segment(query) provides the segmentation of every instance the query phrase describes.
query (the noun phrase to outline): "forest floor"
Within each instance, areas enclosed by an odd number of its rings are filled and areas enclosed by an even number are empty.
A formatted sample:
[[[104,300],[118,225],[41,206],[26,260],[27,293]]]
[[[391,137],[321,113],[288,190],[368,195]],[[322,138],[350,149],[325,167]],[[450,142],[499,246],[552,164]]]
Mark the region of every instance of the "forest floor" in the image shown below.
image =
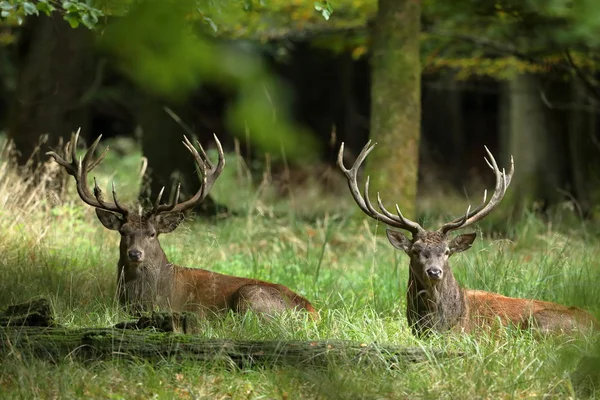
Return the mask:
[[[408,257],[392,248],[384,237],[385,227],[359,216],[345,187],[328,195],[312,187],[276,198],[267,178],[257,185],[250,185],[246,166],[228,154],[228,170],[213,189],[216,200],[227,205],[237,215],[207,219],[192,218],[171,234],[161,236],[161,243],[170,260],[176,264],[282,283],[311,300],[321,315],[318,322],[301,313],[289,313],[267,321],[251,316],[226,315],[201,322],[200,336],[210,339],[255,340],[341,340],[421,348],[431,354],[425,362],[390,365],[364,365],[341,359],[319,367],[280,365],[242,368],[223,362],[191,362],[131,360],[80,362],[68,358],[54,363],[17,352],[0,360],[0,398],[113,398],[136,399],[159,398],[309,399],[510,398],[574,398],[595,393],[576,370],[581,357],[598,351],[593,337],[541,338],[532,333],[509,328],[493,334],[456,334],[419,339],[410,334],[405,315],[405,295],[408,272]],[[61,194],[53,193],[44,179],[33,192],[0,158],[0,308],[42,295],[50,299],[59,323],[66,327],[109,327],[128,318],[114,301],[119,234],[102,228],[92,209],[79,200],[69,176],[69,190]],[[492,221],[480,225],[482,232],[472,249],[451,258],[455,276],[464,287],[491,291],[514,297],[535,298],[583,307],[600,316],[600,228],[592,223],[582,224],[565,209],[544,220],[530,213],[515,221],[503,217],[501,209]],[[121,199],[132,199],[138,186],[139,153],[123,157],[110,153],[95,175],[104,186],[114,176]],[[429,228],[465,208],[461,201],[442,212],[423,212],[423,208],[436,200],[420,201],[424,222]],[[436,357],[439,348],[463,353],[461,358]],[[46,176],[54,174],[50,164]]]

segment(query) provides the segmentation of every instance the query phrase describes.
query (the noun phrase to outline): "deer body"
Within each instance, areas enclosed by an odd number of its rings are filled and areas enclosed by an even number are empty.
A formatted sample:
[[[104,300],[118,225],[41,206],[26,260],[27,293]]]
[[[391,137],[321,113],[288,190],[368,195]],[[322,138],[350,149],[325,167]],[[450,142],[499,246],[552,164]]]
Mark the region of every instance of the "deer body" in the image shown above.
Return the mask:
[[[487,163],[496,175],[496,188],[488,203],[486,190],[482,204],[473,210],[469,207],[465,215],[445,224],[437,231],[427,231],[417,223],[404,217],[396,204],[396,215],[390,212],[384,207],[378,193],[377,201],[381,212],[377,211],[368,198],[369,181],[367,177],[363,195],[358,187],[357,176],[358,169],[374,146],[369,143],[363,148],[351,170],[343,166],[343,143],[338,156],[338,164],[348,179],[349,187],[355,201],[365,214],[390,226],[406,230],[412,233],[412,239],[398,231],[387,229],[389,242],[396,248],[405,252],[410,258],[407,298],[407,320],[414,334],[419,336],[432,332],[445,332],[451,330],[468,332],[480,328],[488,328],[498,323],[527,329],[534,328],[543,333],[548,333],[598,330],[600,325],[591,314],[582,309],[539,300],[514,298],[483,291],[462,289],[454,277],[449,264],[449,256],[469,249],[476,237],[475,233],[463,234],[450,239],[447,234],[453,230],[465,228],[488,215],[501,201],[514,173],[514,165],[511,159],[511,169],[508,174],[499,169],[492,154],[486,149],[491,161]]]
[[[99,187],[95,185],[93,195],[88,189],[87,174],[102,161],[108,149],[95,160],[91,158],[101,136],[94,142],[82,159],[76,160],[77,133],[67,145],[65,153],[71,153],[71,162],[67,161],[53,152],[48,153],[75,178],[78,192],[83,201],[94,207],[98,218],[107,229],[118,231],[121,235],[120,254],[117,271],[117,293],[120,302],[134,312],[149,311],[157,308],[175,311],[192,311],[204,317],[221,311],[232,310],[238,312],[252,311],[268,315],[292,309],[302,309],[316,316],[316,311],[306,299],[284,286],[254,279],[224,275],[206,270],[182,267],[170,263],[158,240],[160,234],[172,232],[184,220],[184,213],[203,200],[224,166],[223,150],[215,136],[219,154],[219,161],[214,167],[199,144],[200,154],[184,136],[184,144],[192,154],[201,176],[201,187],[193,197],[179,204],[179,186],[172,204],[161,204],[163,190],[159,194],[153,208],[135,213],[118,202],[113,184],[113,202],[106,202]]]
[[[146,229],[131,230],[122,224],[114,214],[97,209],[98,218],[108,229],[120,230],[122,235],[119,258],[117,287],[120,302],[135,312],[152,310],[156,308],[177,311],[192,311],[204,316],[222,311],[232,310],[238,312],[252,311],[268,314],[294,308],[304,309],[312,313],[316,313],[311,304],[304,298],[284,286],[259,280],[221,274],[202,269],[182,267],[169,262],[156,236],[155,229],[162,226],[156,221],[150,222],[146,221]]]
[[[314,314],[315,310],[307,300],[284,286],[254,279],[225,275],[202,269],[182,267],[174,264],[165,264],[155,273],[145,266],[140,266],[134,275],[123,273],[123,277],[118,283],[118,290],[121,303],[136,312],[158,309],[178,311],[191,311],[203,316],[209,316],[228,310],[242,313],[248,311],[270,314],[294,308],[304,309]],[[118,268],[123,272],[126,268]]]

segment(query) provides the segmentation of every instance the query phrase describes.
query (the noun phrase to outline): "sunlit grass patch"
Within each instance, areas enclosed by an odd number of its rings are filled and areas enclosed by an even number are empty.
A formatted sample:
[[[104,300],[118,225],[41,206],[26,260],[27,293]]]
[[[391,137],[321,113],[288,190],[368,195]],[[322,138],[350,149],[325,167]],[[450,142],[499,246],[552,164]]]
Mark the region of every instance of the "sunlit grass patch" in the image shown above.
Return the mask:
[[[66,360],[54,364],[17,354],[0,361],[0,393],[7,398],[152,398],[453,398],[576,397],[577,392],[570,374],[577,366],[579,355],[589,353],[595,344],[591,338],[565,339],[535,337],[531,332],[508,329],[493,333],[457,334],[418,339],[411,334],[405,316],[405,294],[408,275],[408,257],[392,248],[382,234],[385,228],[369,220],[348,217],[343,206],[307,218],[291,209],[285,211],[286,197],[276,200],[235,174],[224,174],[215,186],[216,198],[241,213],[221,220],[192,217],[173,233],[160,238],[169,259],[177,264],[282,283],[311,300],[319,311],[320,320],[311,320],[306,314],[286,313],[268,322],[254,315],[237,316],[231,313],[201,321],[200,336],[207,338],[270,340],[320,340],[329,339],[420,347],[429,353],[427,362],[382,366],[346,362],[332,363],[317,369],[286,367],[239,368],[226,364],[177,363],[167,360],[156,365],[140,360],[83,364]],[[65,193],[53,193],[48,186],[30,186],[1,159],[0,184],[4,189],[0,211],[0,307],[44,294],[56,309],[58,322],[69,327],[108,327],[127,318],[114,299],[119,235],[102,227],[91,208],[81,203],[70,179]],[[535,298],[584,307],[599,315],[600,307],[600,250],[592,233],[581,234],[581,226],[549,224],[533,214],[508,224],[507,234],[482,232],[472,249],[451,259],[456,278],[465,288],[489,290],[516,297]],[[114,176],[119,192],[133,201],[139,154],[108,158],[96,174],[104,185]],[[461,352],[461,357],[444,358],[434,355],[435,348]],[[225,191],[246,181],[236,200]],[[433,223],[444,216],[429,215]]]

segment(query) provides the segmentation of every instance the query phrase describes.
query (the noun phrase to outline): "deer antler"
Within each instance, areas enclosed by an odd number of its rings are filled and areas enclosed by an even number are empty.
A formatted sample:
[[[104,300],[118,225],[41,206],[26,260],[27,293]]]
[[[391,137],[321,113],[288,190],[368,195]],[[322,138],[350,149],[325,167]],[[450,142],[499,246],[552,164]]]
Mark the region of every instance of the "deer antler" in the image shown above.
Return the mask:
[[[156,199],[152,213],[157,214],[165,212],[183,212],[193,207],[204,200],[208,194],[212,186],[221,173],[225,164],[224,153],[221,144],[216,135],[213,135],[217,146],[218,154],[218,160],[216,166],[212,164],[201,145],[197,140],[196,143],[200,151],[200,154],[189,139],[184,134],[184,141],[182,142],[194,157],[196,165],[199,171],[201,182],[201,186],[194,196],[182,203],[178,203],[180,192],[180,184],[178,184],[173,202],[170,204],[160,204],[164,190],[164,186],[161,190]]]
[[[108,146],[96,160],[92,159],[93,154],[102,136],[101,134],[93,143],[86,152],[83,158],[77,158],[76,152],[80,129],[78,129],[76,133],[72,134],[71,140],[65,146],[65,158],[68,158],[70,152],[70,161],[65,160],[56,153],[52,151],[45,153],[50,156],[60,165],[66,169],[67,173],[71,175],[75,178],[77,185],[77,190],[80,197],[84,202],[94,207],[118,213],[126,217],[129,211],[118,202],[115,187],[113,181],[112,188],[113,202],[108,202],[104,201],[103,195],[94,178],[94,195],[90,193],[87,180],[87,174],[98,165],[105,157],[109,149]]]
[[[344,143],[341,144],[338,156],[338,165],[347,178],[349,187],[352,195],[355,201],[363,212],[367,215],[390,226],[406,230],[414,234],[424,232],[424,229],[417,223],[406,218],[402,214],[398,205],[396,204],[397,215],[390,213],[383,205],[379,193],[377,195],[377,200],[381,213],[376,210],[370,202],[368,193],[369,189],[369,176],[365,182],[364,197],[361,195],[357,180],[358,170],[367,156],[375,147],[376,143],[372,144],[370,140],[363,148],[353,165],[351,169],[345,168],[343,161]]]
[[[443,225],[439,231],[445,234],[450,231],[464,228],[482,219],[498,206],[504,196],[507,189],[510,184],[514,171],[514,161],[511,155],[511,168],[507,175],[504,169],[500,170],[493,155],[485,145],[484,147],[490,159],[485,158],[486,163],[494,171],[496,178],[496,184],[494,192],[488,203],[486,205],[487,191],[484,191],[483,201],[477,208],[472,211],[467,210],[464,216],[457,218],[450,222]]]

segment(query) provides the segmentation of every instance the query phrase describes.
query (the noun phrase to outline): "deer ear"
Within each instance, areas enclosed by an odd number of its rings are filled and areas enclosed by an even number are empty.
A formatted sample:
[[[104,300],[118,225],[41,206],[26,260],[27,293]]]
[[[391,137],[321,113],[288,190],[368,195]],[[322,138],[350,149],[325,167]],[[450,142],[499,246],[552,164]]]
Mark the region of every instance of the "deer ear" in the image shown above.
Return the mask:
[[[476,237],[476,233],[475,233],[463,234],[458,236],[453,239],[452,240],[449,245],[449,249],[452,254],[464,251],[470,249]]]
[[[95,209],[97,217],[100,221],[107,229],[112,230],[119,230],[124,222],[117,214],[98,208]]]
[[[155,226],[159,234],[160,233],[167,233],[171,232],[177,228],[179,224],[183,221],[185,217],[183,213],[179,212],[171,212],[167,213],[159,214],[155,217]]]
[[[396,249],[402,250],[408,253],[411,247],[411,242],[403,233],[389,229],[386,229],[386,233],[389,241]]]

